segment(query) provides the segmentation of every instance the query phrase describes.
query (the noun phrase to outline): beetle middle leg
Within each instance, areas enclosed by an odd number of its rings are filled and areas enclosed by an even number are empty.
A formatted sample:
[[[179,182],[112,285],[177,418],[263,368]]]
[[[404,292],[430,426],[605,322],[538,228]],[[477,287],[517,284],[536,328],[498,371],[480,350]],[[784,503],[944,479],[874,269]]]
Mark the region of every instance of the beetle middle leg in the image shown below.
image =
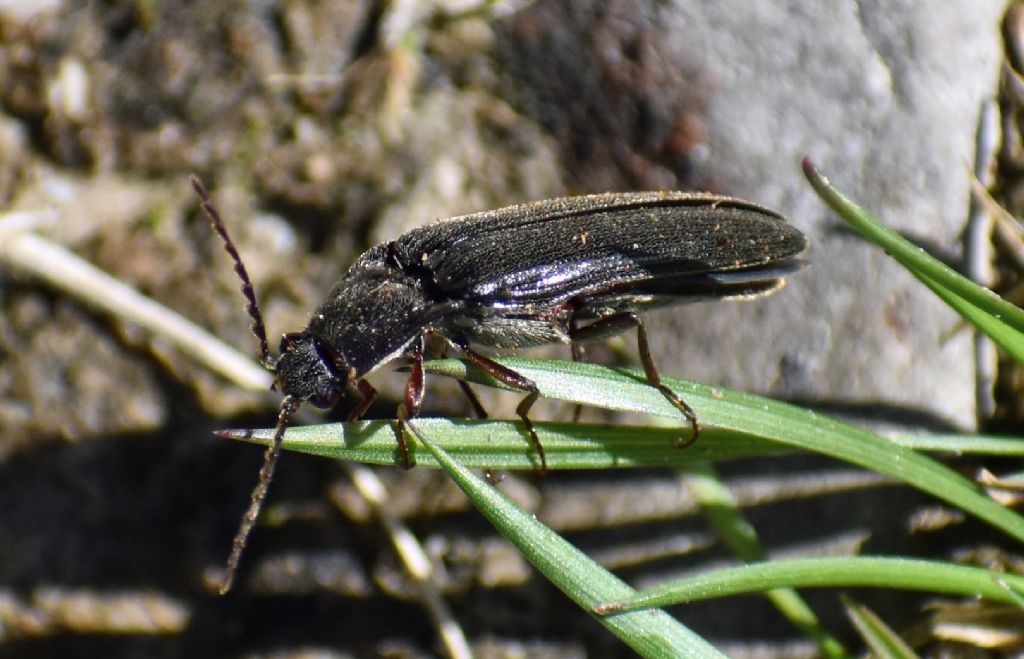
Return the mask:
[[[354,390],[355,394],[359,396],[360,400],[347,416],[347,421],[354,421],[358,420],[365,414],[376,398],[378,394],[377,390],[365,379],[360,379],[355,386],[350,383],[350,389]]]
[[[404,430],[404,420],[410,416],[405,410],[407,406],[412,407],[408,402],[410,398],[410,387],[416,388],[414,382],[417,378],[414,368],[406,388],[406,402],[400,405],[397,413],[398,425],[394,430],[401,455],[406,469],[412,468],[412,464],[408,444]],[[347,416],[347,421],[352,422],[362,418],[378,395],[377,391],[366,379],[360,379],[354,384],[350,382],[349,389],[361,399]],[[413,402],[422,403],[423,380],[422,363],[421,358],[418,378],[419,396],[418,402],[413,391]],[[415,417],[419,410],[418,408],[410,415]]]
[[[468,360],[497,380],[510,387],[527,393],[516,409],[516,413],[524,423],[531,443],[537,451],[541,464],[539,471],[543,474],[547,471],[546,453],[533,424],[528,415],[529,411],[538,399],[540,394],[535,382],[519,373],[500,364],[489,358],[474,351],[465,344],[456,344]]]
[[[442,335],[429,332],[424,335],[424,349],[431,358],[438,359],[446,357],[448,352],[449,342]],[[455,380],[472,408],[475,416],[479,419],[487,419],[489,416],[485,408],[477,395],[466,381],[460,379]]]
[[[694,443],[699,435],[699,425],[696,414],[691,407],[663,382],[651,356],[646,330],[638,314],[631,312],[623,312],[603,317],[585,326],[577,327],[570,324],[570,338],[574,343],[579,342],[601,340],[618,334],[635,327],[637,331],[638,347],[642,363],[648,383],[659,391],[691,424],[692,431],[689,437],[677,439],[674,444],[677,448],[684,448]]]

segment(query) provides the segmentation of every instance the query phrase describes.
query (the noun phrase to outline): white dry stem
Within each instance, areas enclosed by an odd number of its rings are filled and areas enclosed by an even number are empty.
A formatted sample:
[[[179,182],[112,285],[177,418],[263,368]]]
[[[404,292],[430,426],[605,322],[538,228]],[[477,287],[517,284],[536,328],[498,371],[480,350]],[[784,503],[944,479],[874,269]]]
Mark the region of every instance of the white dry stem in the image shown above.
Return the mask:
[[[92,307],[134,324],[173,344],[183,353],[242,388],[252,390],[267,390],[273,378],[266,370],[193,323],[166,307],[148,298],[64,248],[36,234],[8,232],[5,226],[0,235],[0,259],[9,266],[39,278],[64,293]]]
[[[378,518],[387,531],[396,550],[407,571],[419,585],[422,602],[438,629],[438,633],[450,657],[454,659],[471,659],[472,654],[463,631],[455,619],[445,600],[431,563],[421,543],[393,512],[387,506],[387,492],[384,485],[373,470],[364,465],[356,463],[345,463],[356,490],[369,502]]]

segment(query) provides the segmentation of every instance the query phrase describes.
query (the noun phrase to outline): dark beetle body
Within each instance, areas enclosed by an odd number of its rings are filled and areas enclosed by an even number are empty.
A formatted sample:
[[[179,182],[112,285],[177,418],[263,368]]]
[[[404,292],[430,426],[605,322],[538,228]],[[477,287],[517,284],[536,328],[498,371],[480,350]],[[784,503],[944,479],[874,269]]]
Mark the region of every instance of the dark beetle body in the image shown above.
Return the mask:
[[[435,332],[458,346],[474,344],[507,349],[556,342],[570,343],[570,326],[619,313],[705,298],[750,297],[771,292],[782,284],[781,277],[803,265],[794,258],[806,248],[806,238],[777,214],[741,200],[677,192],[594,195],[538,202],[455,218],[412,230],[393,241],[380,244],[363,254],[321,303],[304,332],[291,335],[277,367],[283,391],[322,407],[332,407],[347,383],[404,353],[426,332]]]
[[[355,420],[365,413],[376,393],[365,377],[373,370],[406,353],[413,359],[403,403],[398,407],[396,437],[405,463],[412,464],[403,426],[420,411],[424,387],[423,362],[426,336],[439,336],[495,379],[526,394],[517,409],[543,470],[547,467],[543,446],[527,414],[540,393],[534,381],[471,349],[472,344],[506,349],[559,342],[572,344],[574,360],[583,357],[579,344],[635,328],[646,380],[688,419],[693,429],[689,439],[675,442],[682,448],[697,439],[699,428],[695,412],[659,379],[639,312],[653,307],[707,298],[754,297],[779,289],[785,276],[804,265],[797,257],[808,246],[805,237],[776,213],[740,200],[710,195],[664,192],[595,195],[542,201],[460,217],[412,230],[393,241],[379,244],[363,254],[321,302],[304,331],[283,335],[279,358],[271,357],[256,297],[240,256],[199,181],[191,181],[216,232],[221,236],[239,274],[264,365],[275,373],[277,386],[284,394],[272,443],[232,549],[222,590],[228,590],[271,480],[288,421],[304,401],[320,408],[333,407],[347,388],[362,397],[348,417]],[[480,415],[484,412],[465,383],[461,383]]]

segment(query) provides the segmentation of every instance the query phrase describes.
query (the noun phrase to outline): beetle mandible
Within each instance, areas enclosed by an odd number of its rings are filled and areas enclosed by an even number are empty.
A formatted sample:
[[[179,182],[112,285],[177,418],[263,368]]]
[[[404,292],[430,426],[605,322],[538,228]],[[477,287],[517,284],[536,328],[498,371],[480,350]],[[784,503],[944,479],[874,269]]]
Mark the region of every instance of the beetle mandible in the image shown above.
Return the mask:
[[[527,394],[516,409],[544,471],[547,458],[528,414],[540,394],[534,381],[471,348],[472,344],[503,349],[554,343],[570,343],[574,360],[581,358],[580,344],[636,329],[640,356],[647,381],[690,421],[691,434],[675,443],[686,447],[698,437],[699,425],[694,411],[662,382],[649,350],[647,333],[638,313],[651,308],[701,299],[752,298],[772,293],[784,285],[784,276],[801,268],[808,239],[779,214],[745,201],[710,194],[671,192],[608,193],[546,200],[453,218],[411,230],[394,240],[376,245],[362,255],[321,302],[304,330],[283,335],[278,358],[271,355],[254,289],[239,254],[201,183],[193,176],[191,184],[239,274],[263,365],[275,374],[275,385],[283,394],[274,435],[249,506],[234,541],[221,593],[229,590],[243,550],[268,489],[289,419],[303,403],[331,409],[348,389],[361,398],[347,418],[354,420],[365,414],[377,392],[365,378],[372,370],[407,354],[412,362],[403,401],[397,409],[396,438],[407,467],[411,464],[403,423],[421,410],[424,388],[423,362],[426,337],[436,335],[498,381]]]

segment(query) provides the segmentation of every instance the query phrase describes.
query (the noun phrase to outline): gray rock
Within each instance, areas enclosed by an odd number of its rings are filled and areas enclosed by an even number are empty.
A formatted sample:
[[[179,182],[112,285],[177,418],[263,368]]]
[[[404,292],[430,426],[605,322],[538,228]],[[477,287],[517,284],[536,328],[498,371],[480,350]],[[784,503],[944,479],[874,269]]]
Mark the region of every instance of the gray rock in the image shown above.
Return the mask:
[[[1000,58],[999,20],[1003,3],[990,0],[981,2],[915,3],[837,2],[791,5],[750,1],[730,4],[684,2],[667,13],[666,33],[675,35],[674,48],[708,72],[711,82],[705,176],[720,189],[780,210],[812,237],[811,268],[792,277],[789,287],[774,297],[742,305],[698,306],[657,319],[689,337],[682,367],[664,366],[671,374],[789,397],[860,404],[884,403],[932,415],[967,429],[974,426],[973,365],[969,331],[954,331],[959,319],[884,253],[836,227],[839,221],[812,192],[800,172],[800,158],[807,154],[847,194],[900,231],[956,253],[968,205],[968,183],[964,170],[974,161],[973,138],[981,102],[993,95]]]

